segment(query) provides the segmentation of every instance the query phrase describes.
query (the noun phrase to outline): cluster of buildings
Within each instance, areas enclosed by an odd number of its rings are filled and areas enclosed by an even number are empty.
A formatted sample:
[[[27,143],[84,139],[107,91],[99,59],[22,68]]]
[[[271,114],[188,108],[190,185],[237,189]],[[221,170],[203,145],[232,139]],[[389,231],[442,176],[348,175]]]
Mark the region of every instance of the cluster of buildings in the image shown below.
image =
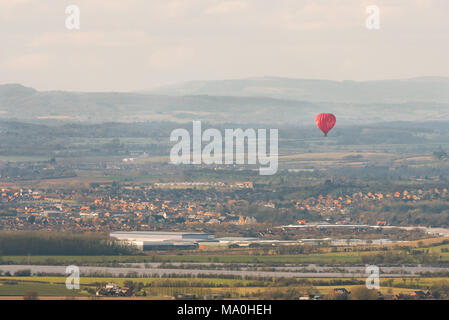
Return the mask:
[[[120,287],[118,284],[114,283],[109,283],[104,286],[105,287],[100,287],[96,292],[96,296],[120,297],[128,297],[132,295],[132,291],[130,288],[126,287]]]
[[[2,188],[0,195],[0,208],[4,213],[0,215],[2,229],[19,230],[72,230],[84,232],[108,231],[128,231],[135,230],[148,231],[177,225],[228,224],[240,224],[257,223],[254,218],[240,215],[236,212],[225,212],[216,210],[215,206],[211,206],[208,198],[188,190],[180,190],[176,191],[148,186],[123,186],[116,189],[101,187],[72,190],[68,189],[48,190],[37,190],[17,188]],[[180,199],[179,194],[183,194],[184,198]]]
[[[419,189],[413,190],[404,190],[401,192],[388,193],[372,192],[363,193],[359,192],[351,194],[344,194],[337,197],[334,197],[330,195],[314,197],[310,197],[306,199],[296,201],[295,207],[300,210],[314,210],[324,214],[346,214],[350,213],[350,209],[354,206],[360,203],[386,201],[386,200],[401,201],[414,201],[427,200],[444,197],[448,197],[449,193],[447,188],[440,189],[435,188],[426,190]]]
[[[322,195],[301,200],[290,200],[289,205],[277,199],[267,199],[272,192],[254,189],[253,182],[235,182],[221,190],[212,186],[202,189],[203,183],[193,182],[180,182],[167,185],[162,183],[150,185],[130,185],[98,184],[72,189],[36,189],[15,187],[2,187],[0,194],[0,228],[5,230],[39,230],[89,232],[183,230],[193,229],[201,231],[204,226],[258,225],[258,221],[240,208],[248,208],[250,204],[278,212],[280,217],[287,205],[300,212],[317,212],[322,218],[331,217],[336,223],[351,224],[351,220],[346,218],[354,207],[369,204],[374,206],[380,201],[411,201],[415,202],[439,198],[449,198],[449,193],[446,188],[407,190],[391,193],[374,192],[346,194],[338,196]],[[379,226],[386,225],[385,221],[376,221]],[[306,220],[299,220],[298,224],[304,224]]]

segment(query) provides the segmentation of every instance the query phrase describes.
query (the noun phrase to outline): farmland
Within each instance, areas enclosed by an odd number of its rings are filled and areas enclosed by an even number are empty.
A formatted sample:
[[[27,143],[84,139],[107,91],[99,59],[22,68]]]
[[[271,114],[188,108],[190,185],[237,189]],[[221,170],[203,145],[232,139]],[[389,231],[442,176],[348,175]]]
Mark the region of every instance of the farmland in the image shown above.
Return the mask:
[[[130,285],[138,289],[131,294],[138,298],[171,299],[178,294],[193,294],[198,298],[215,295],[225,298],[250,299],[274,298],[289,299],[311,294],[333,297],[335,290],[342,287],[355,292],[364,284],[366,265],[375,265],[381,267],[381,286],[378,294],[410,298],[415,290],[434,290],[435,297],[444,297],[445,287],[437,288],[449,274],[449,245],[447,241],[449,222],[448,163],[445,156],[447,130],[441,124],[435,127],[438,133],[430,133],[427,123],[418,129],[410,124],[385,124],[368,128],[340,126],[326,140],[316,137],[309,129],[287,125],[279,127],[279,171],[274,176],[261,176],[249,165],[176,166],[169,163],[169,134],[175,127],[191,128],[191,123],[158,123],[50,124],[46,122],[27,124],[3,121],[7,142],[2,147],[0,210],[0,267],[1,275],[0,296],[20,298],[33,291],[42,297],[73,297],[92,298],[110,282],[124,288]],[[204,232],[232,240],[206,243],[194,250],[156,251],[145,252],[119,245],[108,234],[118,231]],[[81,269],[81,290],[74,291],[65,288],[65,268],[71,264]],[[255,246],[249,246],[248,239],[255,239]]]
[[[274,294],[286,297],[290,293],[294,292],[303,293],[329,294],[333,289],[343,286],[350,291],[364,283],[365,278],[354,278],[343,281],[335,278],[321,279],[323,278],[314,279],[285,281],[281,280],[275,281],[269,279],[263,280],[216,279],[166,278],[130,278],[84,277],[80,278],[80,290],[69,290],[65,288],[65,277],[0,277],[0,295],[20,296],[29,291],[36,291],[41,296],[64,296],[93,297],[93,289],[104,283],[114,282],[121,286],[130,282],[141,283],[141,289],[137,293],[137,299],[142,299],[146,297],[155,297],[161,299],[172,299],[176,293],[188,293],[200,296],[218,294],[235,299],[252,297],[257,298],[269,297]],[[400,278],[396,279],[382,279],[380,293],[385,294],[408,294],[418,289],[426,290],[439,283],[447,281],[447,278]]]
[[[364,264],[364,258],[390,254],[394,257],[400,257],[409,256],[409,263],[420,262],[412,260],[425,256],[434,256],[438,259],[434,262],[444,264],[449,262],[449,244],[441,244],[445,241],[440,239],[434,244],[429,238],[427,246],[425,240],[419,244],[412,242],[407,245],[385,247],[367,246],[358,248],[348,247],[337,250],[325,247],[313,249],[311,253],[281,254],[273,248],[271,254],[263,253],[267,250],[259,249],[220,249],[212,248],[202,252],[180,253],[174,254],[166,253],[138,255],[108,255],[102,256],[96,255],[88,256],[40,255],[0,256],[1,264],[34,265],[68,265],[72,264],[83,265],[110,265],[122,263],[143,263],[158,262],[173,263],[177,262],[208,263],[260,263],[268,265],[281,263],[302,264],[312,263],[316,264],[341,265]]]

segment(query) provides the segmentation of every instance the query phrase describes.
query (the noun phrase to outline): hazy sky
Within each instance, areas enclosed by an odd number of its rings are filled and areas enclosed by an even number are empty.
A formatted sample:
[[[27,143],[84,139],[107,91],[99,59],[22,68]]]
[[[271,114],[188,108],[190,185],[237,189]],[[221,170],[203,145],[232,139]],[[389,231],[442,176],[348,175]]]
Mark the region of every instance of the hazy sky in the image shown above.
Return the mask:
[[[190,0],[0,0],[0,83],[21,83],[42,90],[74,90],[93,91],[116,90],[120,91],[148,89],[160,85],[191,80],[205,80],[268,76],[304,78],[367,80],[402,78],[418,76],[449,76],[449,0]],[[66,6],[72,4],[80,7],[80,31],[70,31],[65,28]],[[365,25],[367,5],[378,5],[380,9],[380,30],[368,30]]]

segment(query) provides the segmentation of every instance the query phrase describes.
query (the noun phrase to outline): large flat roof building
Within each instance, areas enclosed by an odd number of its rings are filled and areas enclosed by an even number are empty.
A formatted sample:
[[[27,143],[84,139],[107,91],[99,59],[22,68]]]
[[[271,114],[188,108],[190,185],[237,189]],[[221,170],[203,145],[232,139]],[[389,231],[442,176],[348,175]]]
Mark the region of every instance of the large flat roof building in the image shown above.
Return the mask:
[[[132,232],[114,232],[110,233],[110,236],[119,240],[133,244],[144,250],[155,250],[158,248],[162,248],[166,249],[171,248],[175,249],[178,248],[189,248],[196,245],[197,246],[199,242],[216,242],[215,235],[207,233],[183,232],[169,232],[147,231],[136,231]]]
[[[109,235],[120,240],[137,241],[200,241],[215,241],[215,235],[207,233],[181,232],[170,232],[148,231],[136,231],[132,232],[113,232]]]

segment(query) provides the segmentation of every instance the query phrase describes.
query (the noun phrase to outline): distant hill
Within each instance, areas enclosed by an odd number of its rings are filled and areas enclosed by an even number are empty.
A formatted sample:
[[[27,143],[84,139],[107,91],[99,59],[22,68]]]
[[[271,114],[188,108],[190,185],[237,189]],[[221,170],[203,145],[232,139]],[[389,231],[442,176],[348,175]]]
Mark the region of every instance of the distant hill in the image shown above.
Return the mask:
[[[285,99],[301,100],[319,102],[364,103],[398,103],[423,101],[449,103],[449,78],[439,77],[421,77],[402,80],[387,80],[358,82],[354,81],[339,81],[304,79],[297,79],[274,77],[263,77],[232,80],[202,81],[192,81],[174,85],[166,86],[147,92],[151,93],[171,95],[198,95],[231,96],[260,96]]]
[[[292,119],[292,114],[299,114],[298,120],[307,114],[311,114],[317,109],[313,103],[258,97],[224,97],[202,96],[173,96],[137,93],[116,93],[112,92],[100,93],[89,93],[54,91],[40,92],[33,89],[15,85],[0,85],[0,118],[23,120],[48,120],[71,121],[106,122],[163,121],[173,121],[184,122],[194,119],[215,122],[282,122],[286,119]]]
[[[96,93],[53,91],[40,91],[17,84],[0,85],[0,119],[13,119],[23,121],[105,122],[168,121],[185,122],[193,120],[200,120],[215,123],[224,123],[228,122],[265,124],[278,123],[300,125],[313,125],[315,116],[318,112],[331,112],[336,114],[338,123],[357,124],[390,121],[422,121],[449,120],[449,78],[418,78],[400,81],[358,82],[339,82],[315,80],[302,80],[275,78],[256,79],[203,82],[193,82],[182,85],[177,90],[174,86],[149,93],[128,93],[106,92]],[[244,95],[257,87],[260,94]]]
[[[23,86],[19,84],[6,84],[4,85],[0,85],[0,101],[5,100],[9,98],[24,97],[31,96],[37,93],[35,89]]]

